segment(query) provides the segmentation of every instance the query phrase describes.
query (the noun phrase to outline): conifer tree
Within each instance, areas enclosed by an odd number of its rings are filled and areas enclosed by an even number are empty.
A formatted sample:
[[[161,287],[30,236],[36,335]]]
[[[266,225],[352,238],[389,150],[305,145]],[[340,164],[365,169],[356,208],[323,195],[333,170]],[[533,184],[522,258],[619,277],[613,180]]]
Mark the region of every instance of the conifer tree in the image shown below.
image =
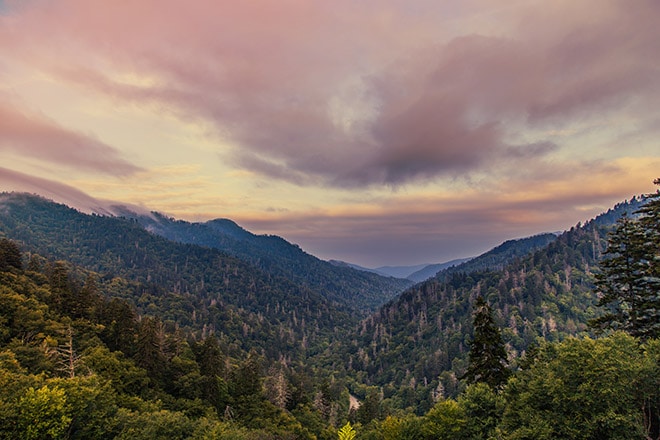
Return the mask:
[[[643,339],[660,337],[660,190],[654,193],[645,195],[648,201],[637,211],[640,215],[639,222],[640,228],[645,239],[643,244],[644,248],[644,255],[647,260],[643,281],[645,290],[639,305],[638,319]],[[654,180],[654,184],[660,186],[660,178]]]
[[[473,338],[470,343],[469,364],[466,373],[461,377],[469,383],[485,383],[493,388],[498,388],[505,383],[510,373],[507,367],[507,356],[500,330],[496,325],[492,316],[492,310],[483,297],[479,296],[476,300],[473,315]]]
[[[20,250],[16,243],[12,241],[5,238],[0,238],[0,271],[7,270],[11,268],[22,269],[22,259]]]
[[[601,296],[598,305],[605,308],[605,313],[589,323],[597,329],[606,329],[623,330],[644,340],[660,336],[660,193],[646,195],[647,203],[636,212],[641,215],[637,221],[624,215],[608,238],[608,247],[605,254],[606,258],[600,262],[600,272],[596,277],[596,286]],[[660,184],[660,178],[653,183]]]

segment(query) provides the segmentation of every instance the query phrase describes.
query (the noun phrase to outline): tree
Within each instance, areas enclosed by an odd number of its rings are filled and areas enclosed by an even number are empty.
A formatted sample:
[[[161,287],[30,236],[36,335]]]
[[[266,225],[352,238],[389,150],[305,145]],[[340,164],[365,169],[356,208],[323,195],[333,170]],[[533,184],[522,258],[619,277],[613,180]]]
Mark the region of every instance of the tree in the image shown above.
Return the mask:
[[[290,398],[290,394],[289,386],[282,367],[277,367],[273,366],[269,370],[264,382],[264,386],[266,397],[276,406],[282,409],[285,409]]]
[[[29,388],[17,404],[18,414],[17,426],[19,438],[27,440],[54,439],[63,438],[72,420],[69,406],[67,405],[65,392],[61,388],[45,386],[39,389]]]
[[[638,305],[645,289],[643,281],[643,276],[645,268],[644,247],[644,237],[637,223],[632,219],[624,215],[617,223],[615,228],[608,238],[608,246],[605,253],[606,257],[599,264],[601,272],[596,275],[596,286],[601,295],[599,300],[598,305],[606,308],[606,312],[591,323],[594,327],[604,329],[624,330],[635,336],[640,330],[638,319]]]
[[[364,425],[365,425],[374,420],[380,418],[381,412],[381,391],[376,387],[369,387],[364,400],[359,407],[357,411],[357,420]]]
[[[472,440],[482,440],[496,438],[496,427],[500,423],[503,406],[503,399],[502,395],[497,393],[485,383],[478,383],[468,386],[465,390],[459,397],[457,402],[463,410],[469,423],[465,426],[466,436]]]
[[[660,336],[660,193],[646,195],[647,201],[637,212],[640,216],[638,220],[632,219],[624,215],[618,222],[613,232],[609,235],[606,256],[600,263],[600,273],[596,275],[596,288],[600,295],[598,306],[605,308],[605,313],[589,323],[597,329],[623,330],[644,340]],[[656,179],[655,183],[660,185],[660,179]]]
[[[63,343],[55,349],[57,369],[64,377],[74,378],[80,362],[80,356],[75,353],[73,342],[73,330],[70,324],[68,325],[65,331],[65,339]]]
[[[639,305],[638,321],[642,330],[642,337],[646,339],[660,337],[660,190],[646,196],[647,202],[637,211],[640,215],[639,224],[645,240],[643,244],[644,248],[644,254],[647,259],[647,265],[643,282],[646,288]],[[660,186],[660,178],[654,180],[654,184]]]
[[[483,382],[493,388],[498,388],[505,383],[510,373],[507,367],[507,354],[502,339],[500,330],[496,325],[492,317],[492,310],[481,295],[476,299],[473,317],[473,338],[470,343],[469,362],[467,370],[462,377],[469,383],[476,383]]]
[[[22,259],[20,250],[16,244],[16,243],[12,241],[5,238],[0,238],[0,271],[4,271],[11,268],[22,269]]]
[[[164,378],[168,362],[168,359],[165,352],[165,335],[163,323],[158,317],[143,317],[139,324],[138,336],[136,346],[136,364],[147,371],[150,377],[160,383]]]
[[[466,439],[465,432],[468,422],[464,409],[454,400],[449,399],[438,402],[426,415],[423,429],[428,439],[447,440]]]

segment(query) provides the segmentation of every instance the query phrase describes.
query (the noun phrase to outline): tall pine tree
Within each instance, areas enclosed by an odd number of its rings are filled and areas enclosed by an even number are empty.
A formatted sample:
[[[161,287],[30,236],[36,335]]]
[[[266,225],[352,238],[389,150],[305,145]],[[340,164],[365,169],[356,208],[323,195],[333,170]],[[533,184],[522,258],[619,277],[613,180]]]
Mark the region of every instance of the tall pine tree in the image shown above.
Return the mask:
[[[636,220],[624,216],[618,221],[615,229],[609,236],[605,259],[600,262],[600,272],[596,277],[596,287],[601,296],[598,305],[605,308],[605,314],[590,322],[592,326],[598,329],[621,329],[644,340],[660,336],[660,193],[646,195],[647,203],[636,212],[641,216]],[[660,184],[660,178],[653,183]]]
[[[510,372],[507,367],[507,355],[501,335],[500,329],[496,326],[492,316],[492,310],[483,297],[479,296],[475,303],[473,315],[473,338],[470,343],[469,364],[466,373],[461,377],[469,383],[485,383],[494,389],[503,385],[506,381]]]
[[[646,196],[648,201],[637,211],[640,215],[639,222],[640,228],[644,237],[644,255],[647,260],[643,281],[645,290],[639,305],[638,321],[644,338],[655,338],[660,337],[660,190]],[[654,184],[660,186],[660,178],[654,180]]]

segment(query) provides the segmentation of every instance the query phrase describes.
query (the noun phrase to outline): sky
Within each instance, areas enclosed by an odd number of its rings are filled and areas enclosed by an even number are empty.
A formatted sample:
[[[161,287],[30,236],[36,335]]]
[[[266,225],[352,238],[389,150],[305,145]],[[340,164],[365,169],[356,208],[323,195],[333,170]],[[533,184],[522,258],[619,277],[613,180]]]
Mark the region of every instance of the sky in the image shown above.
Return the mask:
[[[564,230],[634,195],[655,191],[652,179],[660,177],[660,4],[655,0],[508,0],[309,0],[197,1],[0,0],[0,190],[35,192],[82,209],[122,202],[190,221],[230,218],[254,233],[278,234],[320,258],[344,260],[370,267],[430,263],[477,255],[508,239]]]

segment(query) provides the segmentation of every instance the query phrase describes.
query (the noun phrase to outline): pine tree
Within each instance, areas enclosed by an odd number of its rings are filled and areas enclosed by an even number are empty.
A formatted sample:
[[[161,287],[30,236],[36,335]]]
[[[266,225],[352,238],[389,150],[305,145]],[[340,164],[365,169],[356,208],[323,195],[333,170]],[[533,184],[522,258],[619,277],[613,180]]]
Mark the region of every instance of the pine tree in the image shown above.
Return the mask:
[[[596,287],[601,296],[598,305],[606,310],[603,315],[591,321],[591,325],[597,329],[623,330],[644,340],[660,336],[660,193],[646,195],[648,202],[636,212],[640,215],[638,221],[624,216],[617,222],[617,226],[608,238],[608,247],[605,254],[606,258],[600,262],[600,272],[596,277]],[[655,183],[660,185],[660,179],[656,179]]]
[[[498,388],[505,383],[510,373],[507,367],[507,354],[502,339],[500,330],[496,325],[492,317],[492,310],[481,295],[475,302],[473,317],[473,324],[474,332],[473,339],[470,343],[469,364],[466,373],[461,377],[469,383],[485,383],[493,388]]]
[[[644,237],[643,250],[646,266],[642,283],[645,289],[638,305],[638,321],[643,339],[660,337],[660,190],[646,196],[647,201],[638,211],[640,228]],[[654,184],[660,186],[660,178],[654,180]]]
[[[592,322],[592,326],[603,329],[624,330],[635,336],[639,330],[638,315],[638,305],[644,291],[643,275],[645,270],[644,245],[644,237],[638,223],[624,215],[617,223],[615,229],[609,236],[607,249],[605,253],[606,258],[599,263],[601,272],[596,275],[596,286],[601,296],[597,305],[606,308],[607,312]]]
[[[11,268],[22,269],[22,259],[20,250],[17,244],[14,242],[5,238],[0,238],[0,271],[8,270]]]

